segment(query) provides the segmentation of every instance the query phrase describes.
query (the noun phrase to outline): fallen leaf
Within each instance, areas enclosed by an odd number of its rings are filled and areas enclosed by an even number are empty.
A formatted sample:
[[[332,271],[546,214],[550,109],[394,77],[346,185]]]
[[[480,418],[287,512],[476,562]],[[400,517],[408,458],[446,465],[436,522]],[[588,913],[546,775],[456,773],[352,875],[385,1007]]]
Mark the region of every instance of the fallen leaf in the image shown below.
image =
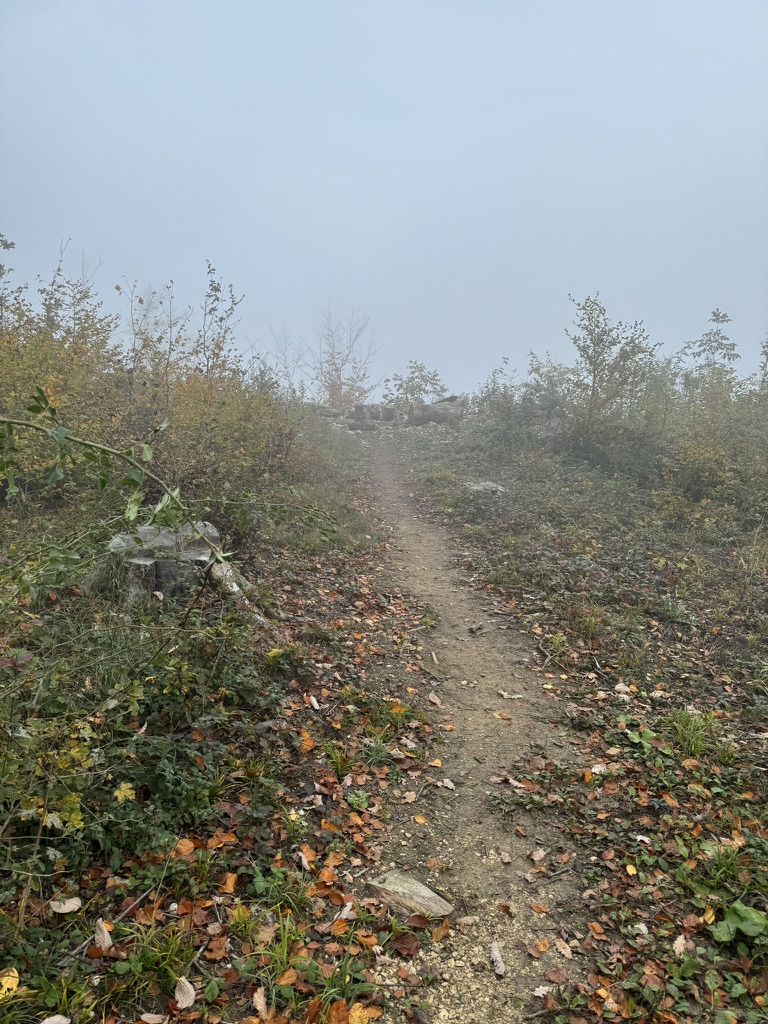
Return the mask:
[[[535,902],[530,904],[530,907],[533,912],[539,914],[544,914],[548,913],[548,908],[542,903]]]
[[[637,874],[637,868],[631,864],[625,865],[625,870],[628,875],[633,876]]]
[[[497,977],[503,977],[507,971],[498,945],[495,941],[491,943],[489,954],[491,965]]]
[[[71,1024],[71,1018],[58,1014],[44,1018],[39,1024]],[[165,1021],[165,1017],[161,1017],[161,1021]]]
[[[415,823],[422,825],[426,824],[427,819],[421,815],[415,815],[413,819]]]
[[[560,967],[554,967],[545,974],[546,979],[556,985],[563,985],[567,980],[567,973]]]
[[[225,845],[237,843],[237,836],[232,833],[223,833],[217,831],[207,842],[206,846],[208,850],[212,850],[217,849]]]
[[[426,863],[426,867],[431,871],[436,871],[440,870],[443,866],[443,862],[436,857],[431,857],[427,858]]]
[[[51,900],[49,904],[51,910],[58,914],[68,914],[76,911],[80,909],[82,905],[82,900],[77,897],[73,897],[64,901]]]
[[[554,942],[556,949],[568,960],[572,959],[573,951],[566,941],[560,938],[556,938]]]
[[[413,913],[406,921],[406,925],[411,928],[424,929],[429,928],[429,920],[424,914]]]
[[[0,971],[0,1001],[15,993],[19,986],[20,978],[18,971],[14,966]]]
[[[434,943],[440,942],[450,931],[450,920],[446,917],[437,927],[432,930],[431,935],[431,941]]]
[[[113,941],[103,919],[99,918],[95,926],[94,935],[94,945],[98,947],[103,951],[107,950],[113,945]]]
[[[359,1003],[355,1003],[350,1007],[348,1024],[365,1024],[369,1020],[380,1017],[382,1012],[380,1008],[376,1007],[365,1007]]]
[[[140,1015],[139,1020],[143,1022],[143,1024],[164,1024],[168,1019],[165,1015],[146,1012]]]
[[[537,863],[543,860],[546,856],[546,851],[543,849],[537,849],[530,854],[530,859]]]
[[[403,802],[407,803],[411,803],[415,801],[417,797],[416,791],[409,791],[404,794]]]
[[[540,998],[544,998],[551,990],[551,986],[542,985],[533,990],[533,996]]]
[[[266,993],[264,987],[259,987],[252,997],[252,1001],[253,1005],[260,1017],[266,1018],[268,1014],[266,999]]]
[[[288,968],[277,977],[275,984],[279,986],[285,985],[288,986],[292,986],[298,977],[297,971],[293,968]]]
[[[178,1009],[188,1009],[195,1003],[195,989],[185,977],[180,977],[176,984],[174,992],[174,998]]]
[[[337,1000],[330,1005],[326,1019],[329,1024],[349,1024],[349,1007],[345,1000]]]
[[[686,948],[686,939],[685,935],[679,935],[674,941],[672,946],[673,952],[677,957],[681,957],[685,954]]]
[[[401,932],[392,939],[390,944],[394,948],[404,957],[410,958],[416,955],[420,950],[421,946],[418,938],[414,933],[408,932]]]
[[[178,840],[174,848],[173,853],[174,856],[181,857],[187,856],[193,853],[195,849],[195,845],[193,841],[187,838],[183,838]]]
[[[238,877],[236,873],[226,872],[219,880],[217,887],[218,891],[223,894],[233,894],[238,881]]]

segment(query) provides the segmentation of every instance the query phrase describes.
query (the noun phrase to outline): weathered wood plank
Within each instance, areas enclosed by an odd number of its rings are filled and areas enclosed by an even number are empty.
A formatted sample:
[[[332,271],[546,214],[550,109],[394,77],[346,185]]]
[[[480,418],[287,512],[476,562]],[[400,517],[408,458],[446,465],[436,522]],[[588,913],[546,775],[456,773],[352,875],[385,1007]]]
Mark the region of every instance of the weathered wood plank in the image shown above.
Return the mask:
[[[420,913],[428,917],[445,917],[453,913],[454,907],[428,887],[409,874],[393,869],[369,881],[368,885],[373,893],[396,909],[406,913]]]

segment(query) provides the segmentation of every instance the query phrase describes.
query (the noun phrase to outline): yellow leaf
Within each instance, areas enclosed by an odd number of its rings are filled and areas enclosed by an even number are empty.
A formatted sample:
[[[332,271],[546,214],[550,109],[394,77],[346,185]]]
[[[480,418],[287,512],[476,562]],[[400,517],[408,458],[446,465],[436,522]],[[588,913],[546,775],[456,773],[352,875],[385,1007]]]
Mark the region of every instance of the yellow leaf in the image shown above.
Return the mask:
[[[421,815],[416,815],[413,819],[416,823],[422,825],[426,824],[426,818]]]
[[[16,968],[11,967],[0,971],[0,1000],[14,994],[18,988],[20,979]]]
[[[626,873],[631,876],[637,875],[637,870],[635,866],[631,864],[625,866]]]
[[[714,910],[711,906],[707,906],[702,916],[702,921],[707,924],[712,924],[715,919],[715,914]]]
[[[381,1010],[376,1007],[365,1007],[359,1003],[355,1003],[350,1007],[348,1020],[349,1024],[366,1024],[370,1020],[381,1016]]]
[[[441,767],[442,763],[440,759],[439,758],[435,758],[434,760],[430,762],[430,766],[435,767]]]
[[[136,798],[136,793],[133,786],[126,782],[122,782],[113,793],[113,797],[120,803],[127,801],[134,801]]]

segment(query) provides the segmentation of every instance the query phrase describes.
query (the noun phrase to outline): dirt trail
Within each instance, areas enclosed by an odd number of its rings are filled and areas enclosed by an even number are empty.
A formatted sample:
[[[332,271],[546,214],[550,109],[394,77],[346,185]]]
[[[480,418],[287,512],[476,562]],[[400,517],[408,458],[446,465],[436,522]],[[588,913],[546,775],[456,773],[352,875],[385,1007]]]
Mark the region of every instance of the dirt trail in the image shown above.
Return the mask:
[[[384,529],[392,533],[388,571],[394,585],[435,610],[438,626],[424,633],[423,661],[435,672],[432,688],[454,725],[441,752],[442,768],[430,769],[438,779],[450,778],[456,789],[425,785],[416,802],[401,806],[402,816],[394,815],[389,863],[412,872],[455,904],[457,918],[478,918],[475,923],[453,928],[448,938],[413,960],[412,971],[437,975],[435,983],[413,995],[428,1002],[428,1020],[510,1022],[524,1021],[543,1004],[531,995],[552,969],[572,966],[564,946],[572,937],[564,910],[572,898],[577,880],[573,850],[558,820],[558,806],[534,815],[523,810],[503,819],[489,805],[490,777],[522,756],[542,756],[560,763],[569,761],[571,747],[564,727],[551,723],[556,711],[542,689],[542,677],[532,671],[534,646],[496,597],[473,587],[471,568],[461,568],[461,554],[444,530],[421,511],[412,494],[410,472],[398,456],[395,442],[380,436],[365,443]],[[497,941],[506,966],[506,975],[499,980],[490,967],[489,947]],[[443,867],[430,871],[426,859],[438,858]],[[547,913],[533,912],[531,903],[547,906]],[[536,943],[549,948],[531,955]],[[413,821],[416,815],[426,818],[425,826]],[[505,699],[501,690],[520,699]],[[499,711],[510,718],[493,718]],[[544,867],[547,874],[531,875]]]

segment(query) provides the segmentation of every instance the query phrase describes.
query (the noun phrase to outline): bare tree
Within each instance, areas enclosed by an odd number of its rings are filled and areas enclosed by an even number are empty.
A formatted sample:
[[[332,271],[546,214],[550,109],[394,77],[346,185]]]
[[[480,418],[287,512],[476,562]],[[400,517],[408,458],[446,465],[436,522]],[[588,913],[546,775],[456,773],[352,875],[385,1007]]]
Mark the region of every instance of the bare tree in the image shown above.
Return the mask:
[[[307,373],[309,368],[308,359],[308,348],[303,339],[294,340],[284,321],[278,330],[270,327],[271,342],[267,347],[273,370],[278,381],[285,387],[293,392],[301,393],[305,390]]]
[[[348,409],[364,402],[376,388],[376,383],[371,381],[370,364],[378,349],[370,324],[370,316],[359,313],[354,307],[346,318],[338,317],[329,306],[322,312],[320,322],[316,330],[314,342],[307,346],[307,360],[312,380],[312,388],[318,401],[338,409]]]

